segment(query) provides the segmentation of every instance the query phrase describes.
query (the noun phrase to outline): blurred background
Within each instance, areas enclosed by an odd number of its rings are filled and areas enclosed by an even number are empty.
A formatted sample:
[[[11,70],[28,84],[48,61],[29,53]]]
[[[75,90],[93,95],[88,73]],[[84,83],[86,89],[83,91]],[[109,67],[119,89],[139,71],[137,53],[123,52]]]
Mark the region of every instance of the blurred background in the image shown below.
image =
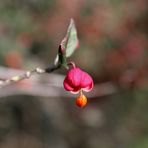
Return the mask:
[[[29,80],[25,80],[13,85],[0,89],[0,148],[50,148],[48,147],[58,148],[148,148],[148,0],[45,0],[0,0],[0,79],[2,80],[21,73],[25,70],[30,70],[36,67],[45,67],[50,63],[52,63],[57,53],[58,47],[66,32],[71,17],[74,18],[78,32],[78,36],[80,41],[80,46],[69,60],[75,61],[76,65],[88,72],[94,79],[95,86],[93,91],[87,94],[88,100],[88,105],[84,108],[78,108],[75,104],[76,95],[72,95],[64,90],[62,84],[66,70],[62,69],[48,75],[32,76]]]

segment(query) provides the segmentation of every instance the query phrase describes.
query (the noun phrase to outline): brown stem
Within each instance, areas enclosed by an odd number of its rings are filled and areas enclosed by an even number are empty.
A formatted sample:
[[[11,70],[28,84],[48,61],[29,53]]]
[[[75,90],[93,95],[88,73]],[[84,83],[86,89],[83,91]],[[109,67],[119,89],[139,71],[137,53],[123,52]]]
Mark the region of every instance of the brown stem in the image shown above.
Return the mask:
[[[0,80],[0,88],[5,86],[10,85],[14,83],[18,82],[25,79],[29,79],[32,75],[37,74],[50,73],[54,71],[55,70],[59,69],[60,67],[60,65],[50,65],[48,68],[44,69],[38,68],[38,67],[33,70],[25,72],[24,74],[11,77],[11,78],[4,80]]]

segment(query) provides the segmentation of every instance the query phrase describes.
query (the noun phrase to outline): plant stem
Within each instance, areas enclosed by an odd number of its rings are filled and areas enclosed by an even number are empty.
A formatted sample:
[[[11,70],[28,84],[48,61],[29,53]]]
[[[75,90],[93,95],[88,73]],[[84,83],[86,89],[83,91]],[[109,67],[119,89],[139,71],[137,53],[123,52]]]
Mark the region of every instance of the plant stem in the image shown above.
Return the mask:
[[[58,65],[57,65],[51,64],[53,65],[48,65],[50,66],[45,69],[42,69],[38,67],[30,71],[28,71],[21,75],[14,76],[8,79],[4,80],[0,80],[0,88],[4,87],[5,86],[10,85],[14,83],[16,83],[20,81],[25,79],[29,79],[32,75],[38,74],[49,73],[53,72],[53,71],[58,69],[62,66]]]

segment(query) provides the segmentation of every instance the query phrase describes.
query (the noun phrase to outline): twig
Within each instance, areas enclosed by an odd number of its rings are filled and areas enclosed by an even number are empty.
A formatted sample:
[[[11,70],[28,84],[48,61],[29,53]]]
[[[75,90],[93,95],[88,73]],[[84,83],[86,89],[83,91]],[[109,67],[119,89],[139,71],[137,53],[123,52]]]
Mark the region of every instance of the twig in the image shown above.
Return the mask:
[[[50,73],[59,68],[60,68],[60,65],[50,65],[48,68],[44,69],[42,69],[38,67],[33,70],[25,72],[24,74],[11,77],[11,78],[3,80],[0,80],[0,88],[1,88],[8,85],[18,82],[25,79],[29,79],[32,75],[37,74]]]

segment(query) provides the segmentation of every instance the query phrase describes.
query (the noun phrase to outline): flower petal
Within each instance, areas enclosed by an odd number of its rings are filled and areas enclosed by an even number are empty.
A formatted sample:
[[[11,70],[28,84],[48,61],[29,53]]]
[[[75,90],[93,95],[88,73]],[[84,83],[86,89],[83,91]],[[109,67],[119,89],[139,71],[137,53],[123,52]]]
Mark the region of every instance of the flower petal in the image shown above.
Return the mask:
[[[79,93],[79,89],[78,91],[69,91],[73,94],[78,94]]]
[[[78,94],[81,88],[78,86],[79,87],[76,87],[70,92],[74,94]]]
[[[84,71],[82,76],[81,83],[81,88],[86,91],[90,91],[93,87],[93,81],[90,75],[85,72]]]
[[[74,89],[70,84],[67,78],[68,77],[66,77],[63,83],[64,88],[68,91],[72,91]]]
[[[80,86],[81,80],[82,71],[78,68],[76,68],[72,69],[69,73],[69,79],[70,77],[72,81],[72,85],[75,87],[76,87]]]
[[[91,83],[88,87],[82,88],[82,90],[87,92],[91,91],[93,87],[93,83]]]

